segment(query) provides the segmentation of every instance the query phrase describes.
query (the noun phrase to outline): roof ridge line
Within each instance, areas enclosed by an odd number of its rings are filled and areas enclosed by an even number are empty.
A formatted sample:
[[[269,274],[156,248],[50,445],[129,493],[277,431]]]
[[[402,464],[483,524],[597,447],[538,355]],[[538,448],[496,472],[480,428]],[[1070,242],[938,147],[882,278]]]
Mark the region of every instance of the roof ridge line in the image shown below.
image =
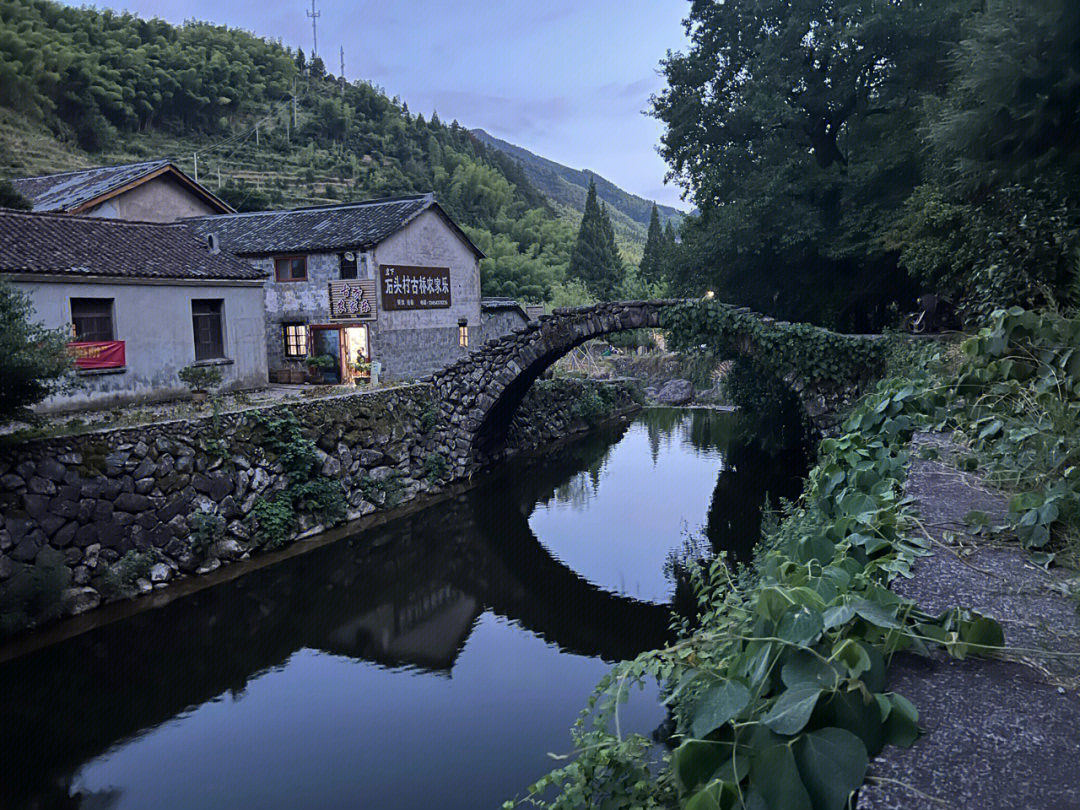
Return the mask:
[[[173,163],[172,158],[158,158],[158,159],[117,164],[106,166],[95,166],[78,169],[67,170],[59,172],[55,172],[39,175],[16,177],[9,178],[12,180],[32,180],[63,176],[73,174],[112,169],[118,169],[123,167],[147,165],[157,163]]]
[[[182,221],[190,222],[195,220],[204,221],[229,218],[291,214],[310,212],[341,210],[372,205],[386,204],[416,200],[426,200],[431,203],[437,203],[434,191],[409,195],[402,195],[359,201],[300,207],[295,208],[270,209],[259,211],[238,212],[229,214],[212,214],[186,218]]]
[[[116,226],[125,225],[163,227],[183,226],[190,220],[176,220],[168,222],[159,222],[143,220],[134,220],[106,217],[96,217],[56,210],[40,211],[26,210],[0,207],[0,216],[14,215],[45,219],[55,219],[67,221],[94,224],[107,224]]]

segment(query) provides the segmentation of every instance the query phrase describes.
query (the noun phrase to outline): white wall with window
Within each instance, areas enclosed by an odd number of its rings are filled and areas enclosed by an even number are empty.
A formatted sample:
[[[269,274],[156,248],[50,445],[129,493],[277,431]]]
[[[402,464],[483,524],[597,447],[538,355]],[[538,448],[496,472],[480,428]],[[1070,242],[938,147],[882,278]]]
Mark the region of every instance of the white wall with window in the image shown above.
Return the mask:
[[[8,277],[17,288],[30,295],[37,319],[49,327],[71,330],[73,344],[116,346],[121,343],[123,364],[77,371],[81,387],[69,394],[51,398],[39,408],[44,412],[173,398],[188,394],[176,373],[192,364],[214,365],[222,372],[224,390],[248,389],[267,385],[267,365],[262,281],[177,281],[160,282],[150,279],[76,281],[63,277],[48,279],[38,275],[32,279]]]

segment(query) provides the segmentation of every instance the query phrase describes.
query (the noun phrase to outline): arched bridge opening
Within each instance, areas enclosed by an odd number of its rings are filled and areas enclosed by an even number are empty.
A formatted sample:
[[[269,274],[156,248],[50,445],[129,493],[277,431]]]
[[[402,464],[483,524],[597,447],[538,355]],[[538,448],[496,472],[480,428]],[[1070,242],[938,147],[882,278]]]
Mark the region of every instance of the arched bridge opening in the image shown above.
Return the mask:
[[[787,328],[798,340],[814,340],[826,350],[844,354],[856,343],[875,337],[838,335],[822,328],[787,324],[729,305],[667,299],[644,301],[606,302],[591,306],[558,309],[516,331],[486,343],[475,352],[432,376],[443,403],[443,414],[455,445],[466,444],[473,459],[481,463],[495,455],[504,443],[514,415],[533,383],[562,356],[589,340],[619,331],[664,327],[670,315],[689,305],[707,306],[724,315],[727,332],[720,337],[705,330],[702,339],[715,340],[734,358],[761,357],[767,353],[763,335]],[[796,365],[771,357],[776,372],[797,394],[812,424],[823,434],[835,427],[839,414],[875,377],[874,368],[860,367],[842,379],[807,378]]]

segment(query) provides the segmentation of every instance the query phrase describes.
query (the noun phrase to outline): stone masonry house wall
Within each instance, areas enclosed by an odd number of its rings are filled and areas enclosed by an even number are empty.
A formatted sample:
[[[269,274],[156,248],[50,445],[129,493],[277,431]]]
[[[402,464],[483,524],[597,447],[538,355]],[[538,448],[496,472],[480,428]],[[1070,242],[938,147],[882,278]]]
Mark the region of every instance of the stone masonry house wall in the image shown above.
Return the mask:
[[[381,265],[445,266],[450,268],[451,307],[439,309],[389,311],[380,307],[377,323],[372,331],[372,357],[382,362],[385,374],[392,378],[422,377],[446,366],[468,354],[468,348],[460,347],[458,337],[459,323],[464,320],[472,331],[471,343],[480,337],[480,276],[478,260],[473,248],[447,226],[437,213],[428,209],[403,228],[375,247],[373,251],[375,278]]]

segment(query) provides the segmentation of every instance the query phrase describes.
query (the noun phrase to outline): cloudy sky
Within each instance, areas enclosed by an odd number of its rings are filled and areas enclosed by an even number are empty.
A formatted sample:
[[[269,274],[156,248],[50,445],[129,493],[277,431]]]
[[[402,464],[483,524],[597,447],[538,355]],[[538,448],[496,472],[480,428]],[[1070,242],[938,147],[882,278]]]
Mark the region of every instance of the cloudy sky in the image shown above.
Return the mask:
[[[635,194],[682,207],[677,189],[663,184],[665,165],[655,151],[662,126],[644,113],[650,95],[664,86],[657,67],[668,49],[679,50],[686,46],[681,20],[689,9],[688,0],[546,0],[473,0],[467,3],[429,0],[317,0],[319,51],[331,73],[339,73],[339,47],[345,47],[345,76],[370,80],[406,101],[413,113],[437,111],[442,119],[476,127],[568,166],[592,169]],[[100,5],[179,22],[193,18],[245,28],[311,53],[310,0],[95,0]]]

